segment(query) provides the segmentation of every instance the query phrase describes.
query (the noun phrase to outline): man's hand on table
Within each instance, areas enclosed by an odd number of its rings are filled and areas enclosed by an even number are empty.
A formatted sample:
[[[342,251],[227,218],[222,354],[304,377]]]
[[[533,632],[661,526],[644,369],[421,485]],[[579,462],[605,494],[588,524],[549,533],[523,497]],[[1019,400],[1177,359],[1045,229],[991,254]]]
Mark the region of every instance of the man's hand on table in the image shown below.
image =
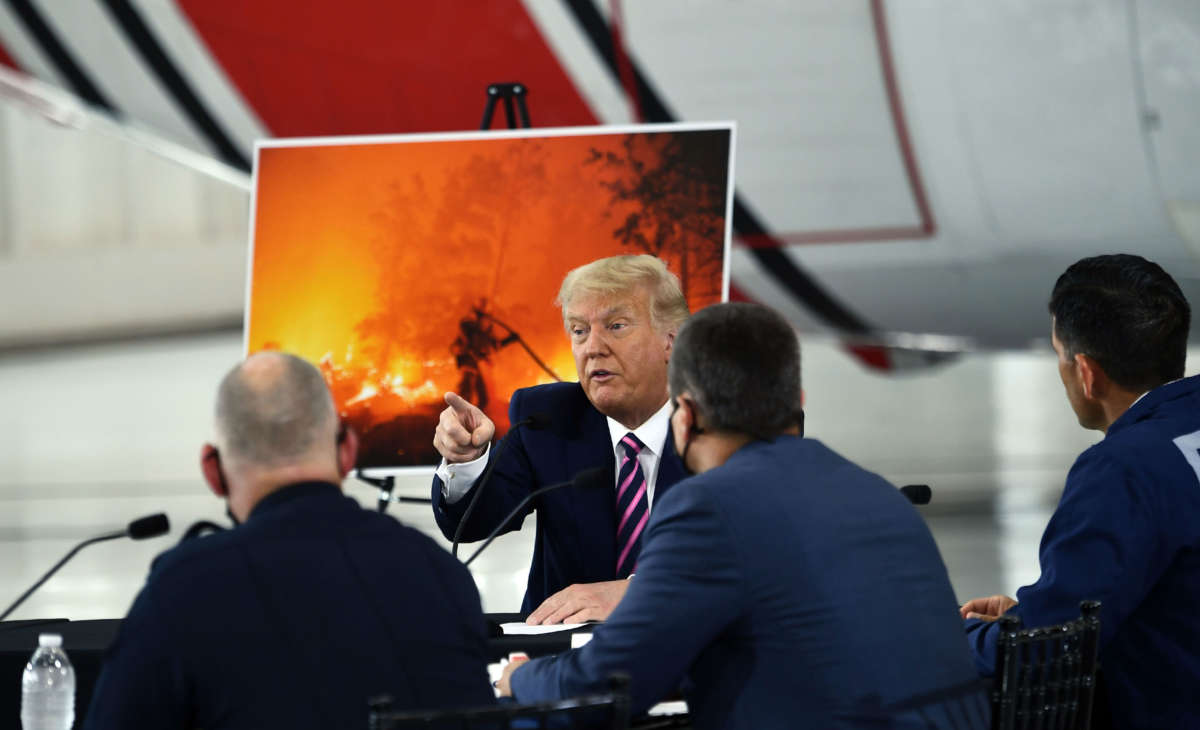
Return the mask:
[[[988,621],[995,621],[1018,603],[1011,597],[997,594],[989,597],[972,599],[960,607],[960,614],[964,619],[976,618]]]
[[[513,671],[519,666],[528,660],[527,656],[526,658],[515,658],[509,661],[504,667],[500,679],[496,682],[496,687],[500,695],[504,697],[512,697],[512,691],[510,683],[510,678]]]
[[[526,623],[530,625],[568,623],[579,623],[587,621],[602,621],[606,620],[623,596],[629,585],[629,580],[615,580],[611,581],[582,584],[573,584],[549,597],[527,618]]]

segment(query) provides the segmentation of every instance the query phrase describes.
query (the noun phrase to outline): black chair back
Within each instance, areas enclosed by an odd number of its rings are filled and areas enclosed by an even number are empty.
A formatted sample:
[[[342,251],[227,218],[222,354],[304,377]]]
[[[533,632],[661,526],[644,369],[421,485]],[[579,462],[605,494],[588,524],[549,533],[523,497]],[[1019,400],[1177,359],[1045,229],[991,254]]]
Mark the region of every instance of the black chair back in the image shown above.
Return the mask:
[[[611,692],[570,698],[555,702],[523,704],[512,703],[476,708],[415,711],[396,711],[391,709],[392,701],[390,697],[379,697],[369,701],[368,730],[396,730],[418,728],[430,730],[508,730],[582,728],[597,730],[628,730],[630,715],[629,678],[621,674],[610,679]]]
[[[997,730],[1043,729],[1048,730],[1086,730],[1090,724],[1098,661],[1099,620],[1100,602],[1082,601],[1080,618],[1058,625],[1021,630],[1019,618],[1011,616],[1001,617],[993,692],[993,727]]]

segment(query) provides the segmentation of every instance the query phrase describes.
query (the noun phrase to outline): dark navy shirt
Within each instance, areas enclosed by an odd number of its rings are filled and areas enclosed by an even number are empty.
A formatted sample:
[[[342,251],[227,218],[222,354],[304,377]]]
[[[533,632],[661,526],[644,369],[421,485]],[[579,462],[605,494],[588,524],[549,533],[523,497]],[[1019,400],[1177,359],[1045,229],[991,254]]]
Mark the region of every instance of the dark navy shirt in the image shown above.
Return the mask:
[[[367,697],[391,693],[399,709],[489,704],[494,701],[486,676],[485,629],[477,590],[467,570],[431,539],[385,515],[365,510],[330,483],[301,483],[270,494],[255,507],[246,523],[229,531],[189,541],[159,556],[109,651],[87,717],[87,728],[367,728]]]
[[[1112,423],[1104,439],[1081,455],[1071,469],[1059,504],[1046,529],[1040,547],[1041,577],[1017,592],[1018,605],[1011,610],[1028,627],[1051,625],[1078,617],[1081,599],[1101,600],[1101,664],[1115,727],[1162,728],[1200,727],[1200,559],[1200,375],[1154,388]],[[965,623],[978,670],[988,676],[994,671],[997,625],[972,619]]]

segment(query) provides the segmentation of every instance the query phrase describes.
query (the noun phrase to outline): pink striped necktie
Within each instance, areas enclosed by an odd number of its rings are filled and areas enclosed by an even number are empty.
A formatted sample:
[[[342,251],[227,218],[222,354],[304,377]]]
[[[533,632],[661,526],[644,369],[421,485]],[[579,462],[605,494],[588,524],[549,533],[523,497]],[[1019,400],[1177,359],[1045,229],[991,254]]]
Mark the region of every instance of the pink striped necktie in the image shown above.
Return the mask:
[[[621,579],[628,577],[634,570],[640,549],[641,537],[649,517],[647,485],[644,473],[637,458],[644,445],[633,433],[628,433],[620,441],[624,454],[618,472],[616,505],[617,509],[617,542],[618,556],[616,566],[616,578]]]

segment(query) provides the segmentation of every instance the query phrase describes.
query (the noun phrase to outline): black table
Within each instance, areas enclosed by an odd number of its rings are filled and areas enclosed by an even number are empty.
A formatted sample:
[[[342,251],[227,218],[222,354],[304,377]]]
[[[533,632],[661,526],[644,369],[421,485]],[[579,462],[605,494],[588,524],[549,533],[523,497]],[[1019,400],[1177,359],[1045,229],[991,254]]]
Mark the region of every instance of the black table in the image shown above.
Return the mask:
[[[57,633],[63,635],[63,646],[70,659],[76,673],[76,714],[75,727],[81,727],[99,674],[104,653],[115,638],[121,619],[74,621],[54,618],[0,622],[0,727],[15,727],[20,710],[20,676],[26,663],[37,647],[39,633]],[[487,614],[491,635],[488,641],[488,661],[494,662],[506,657],[512,652],[523,652],[532,657],[562,652],[570,648],[570,631],[528,636],[502,636],[498,624],[524,620],[523,614]],[[573,631],[588,631],[591,627],[584,627]]]

